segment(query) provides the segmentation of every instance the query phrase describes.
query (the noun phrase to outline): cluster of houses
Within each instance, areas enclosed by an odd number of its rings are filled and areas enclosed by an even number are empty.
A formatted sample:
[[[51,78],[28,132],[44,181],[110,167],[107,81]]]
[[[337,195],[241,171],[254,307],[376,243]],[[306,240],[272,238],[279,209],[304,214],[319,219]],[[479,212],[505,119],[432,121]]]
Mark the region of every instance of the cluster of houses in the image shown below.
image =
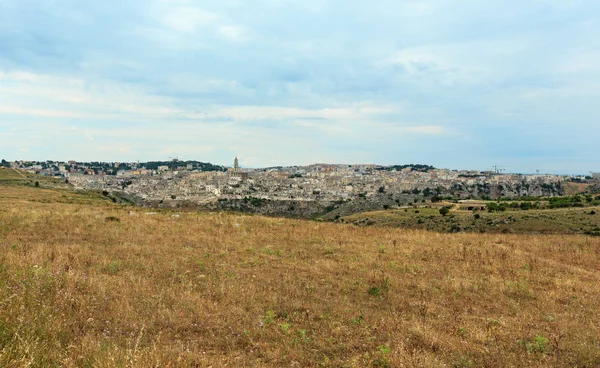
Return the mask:
[[[442,169],[413,170],[410,166],[399,170],[390,170],[378,165],[343,165],[317,164],[306,166],[280,167],[264,169],[240,169],[236,158],[234,166],[227,171],[198,171],[188,166],[176,168],[165,166],[150,170],[143,167],[133,167],[128,170],[119,170],[116,175],[96,174],[87,173],[75,163],[69,166],[68,176],[71,183],[79,188],[121,192],[145,201],[184,201],[198,204],[221,200],[251,198],[273,200],[316,201],[341,201],[402,193],[427,196],[450,193],[464,197],[507,196],[543,195],[547,196],[560,195],[562,184],[568,177],[553,175],[525,175],[503,174],[494,172],[462,171]]]

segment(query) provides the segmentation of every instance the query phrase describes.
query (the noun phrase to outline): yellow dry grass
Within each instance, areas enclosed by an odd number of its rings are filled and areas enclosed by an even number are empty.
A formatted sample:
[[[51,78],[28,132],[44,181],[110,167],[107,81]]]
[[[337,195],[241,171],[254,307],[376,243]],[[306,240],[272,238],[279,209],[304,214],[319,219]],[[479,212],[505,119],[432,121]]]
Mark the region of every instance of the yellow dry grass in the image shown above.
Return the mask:
[[[600,362],[600,239],[582,236],[533,236],[470,234],[443,234],[413,230],[388,229],[221,213],[168,213],[146,214],[150,210],[106,204],[97,198],[87,201],[61,200],[64,193],[36,188],[0,187],[0,367],[72,367],[279,367],[284,366],[379,367],[597,367]]]

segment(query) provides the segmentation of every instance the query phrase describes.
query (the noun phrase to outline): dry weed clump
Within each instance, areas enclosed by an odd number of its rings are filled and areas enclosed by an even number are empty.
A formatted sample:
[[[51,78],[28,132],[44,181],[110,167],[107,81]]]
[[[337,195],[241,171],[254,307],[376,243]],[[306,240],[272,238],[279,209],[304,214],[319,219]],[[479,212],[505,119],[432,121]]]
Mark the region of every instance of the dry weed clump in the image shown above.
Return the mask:
[[[92,199],[72,198],[58,191],[47,204],[41,198],[47,189],[0,187],[0,366],[147,367],[205,367],[324,366],[347,367],[440,367],[596,367],[600,362],[600,292],[600,238],[581,236],[533,236],[470,234],[443,234],[413,230],[387,229],[220,213],[160,213],[148,216],[142,209],[124,208]]]

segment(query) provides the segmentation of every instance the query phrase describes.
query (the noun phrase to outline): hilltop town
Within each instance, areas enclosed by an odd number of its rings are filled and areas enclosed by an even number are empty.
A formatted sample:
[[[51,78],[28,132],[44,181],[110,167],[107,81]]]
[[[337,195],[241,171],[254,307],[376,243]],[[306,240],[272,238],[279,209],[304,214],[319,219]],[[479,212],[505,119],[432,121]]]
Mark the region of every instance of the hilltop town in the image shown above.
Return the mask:
[[[564,184],[569,182],[598,181],[598,176],[574,177],[555,175],[539,175],[506,174],[499,171],[487,171],[438,169],[427,165],[404,165],[386,166],[367,164],[352,165],[332,164],[316,164],[305,166],[278,167],[255,169],[241,168],[236,157],[232,168],[194,161],[182,161],[176,160],[161,162],[131,163],[25,162],[11,162],[3,161],[1,165],[21,169],[43,175],[62,177],[77,188],[91,190],[101,190],[106,194],[142,205],[165,207],[195,206],[216,209],[243,210],[271,214],[275,213],[308,216],[329,211],[340,206],[352,207],[351,212],[397,206],[432,199],[454,198],[461,199],[489,199],[540,196],[550,197],[564,194]]]

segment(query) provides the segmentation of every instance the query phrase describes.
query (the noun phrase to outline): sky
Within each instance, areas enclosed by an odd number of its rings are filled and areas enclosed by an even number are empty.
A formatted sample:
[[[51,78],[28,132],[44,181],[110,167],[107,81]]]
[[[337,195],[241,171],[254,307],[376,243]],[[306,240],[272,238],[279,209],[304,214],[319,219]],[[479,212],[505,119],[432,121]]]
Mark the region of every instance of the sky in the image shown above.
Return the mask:
[[[11,160],[146,161],[176,158],[231,165],[236,155],[244,167],[324,163],[429,164],[440,168],[490,170],[495,164],[510,172],[584,173],[600,170],[600,1],[581,0],[461,0],[360,0],[103,0],[0,0],[0,158]]]

